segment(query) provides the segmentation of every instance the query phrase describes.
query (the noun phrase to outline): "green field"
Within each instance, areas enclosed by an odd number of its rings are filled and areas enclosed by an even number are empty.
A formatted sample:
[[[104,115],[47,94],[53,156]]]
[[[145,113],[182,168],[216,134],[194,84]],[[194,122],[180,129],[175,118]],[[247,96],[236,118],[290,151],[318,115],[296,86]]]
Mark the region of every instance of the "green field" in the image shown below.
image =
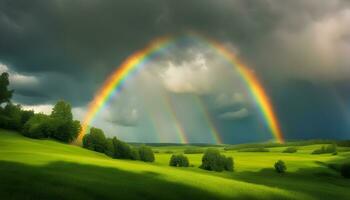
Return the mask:
[[[321,155],[311,155],[310,153],[321,145],[300,146],[297,153],[281,153],[286,147],[279,147],[269,148],[270,152],[248,152],[226,151],[219,147],[224,154],[233,157],[235,162],[235,172],[212,172],[199,169],[202,154],[185,154],[189,157],[191,168],[176,168],[167,166],[172,152],[182,152],[188,146],[171,146],[153,147],[156,152],[156,162],[151,164],[139,161],[121,160],[112,159],[104,155],[75,146],[48,140],[38,140],[26,138],[14,132],[0,130],[0,199],[190,199],[295,199],[350,199],[350,180],[342,178],[337,171],[329,167],[330,163],[338,164],[350,159],[350,151],[340,148],[340,153],[336,155],[325,154]],[[287,174],[277,174],[273,168],[273,164],[279,159],[284,160],[287,166]]]

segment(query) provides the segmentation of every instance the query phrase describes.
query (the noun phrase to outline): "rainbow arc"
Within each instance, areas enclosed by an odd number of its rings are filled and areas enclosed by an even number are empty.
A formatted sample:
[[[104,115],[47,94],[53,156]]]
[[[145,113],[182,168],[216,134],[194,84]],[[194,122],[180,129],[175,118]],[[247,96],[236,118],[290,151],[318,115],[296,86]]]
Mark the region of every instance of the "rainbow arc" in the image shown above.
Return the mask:
[[[120,66],[109,76],[100,89],[96,93],[94,98],[88,107],[88,110],[82,122],[82,128],[77,141],[81,141],[82,137],[87,133],[89,125],[91,124],[98,113],[114,95],[120,92],[125,81],[145,65],[149,61],[156,57],[163,51],[172,47],[182,37],[161,37],[152,41],[144,48],[136,52],[124,60]],[[276,114],[273,108],[272,103],[263,86],[254,72],[248,67],[241,62],[239,60],[236,55],[222,44],[217,41],[207,37],[192,32],[185,36],[194,41],[206,44],[207,47],[214,49],[217,54],[223,57],[240,75],[250,94],[254,99],[270,131],[277,142],[283,143],[284,141],[283,134]],[[213,137],[217,143],[221,143],[221,139],[220,135],[208,116],[206,116],[207,122],[211,130]],[[182,143],[187,143],[188,141],[182,126],[176,124],[178,131],[179,137]],[[170,109],[173,109],[170,101]],[[176,115],[173,115],[174,119],[176,119]],[[203,110],[205,115],[207,111]]]

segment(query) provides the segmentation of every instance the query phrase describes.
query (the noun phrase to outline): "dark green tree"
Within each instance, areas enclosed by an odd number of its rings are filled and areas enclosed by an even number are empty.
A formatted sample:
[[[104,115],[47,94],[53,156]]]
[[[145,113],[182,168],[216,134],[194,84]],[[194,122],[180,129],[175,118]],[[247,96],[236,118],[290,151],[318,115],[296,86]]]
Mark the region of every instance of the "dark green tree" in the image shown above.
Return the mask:
[[[120,140],[119,140],[115,137],[111,140],[113,141],[114,151],[114,158],[125,159],[131,159],[131,146],[126,143]]]
[[[111,157],[114,157],[114,152],[115,154],[114,149],[113,140],[111,138],[107,138],[106,141],[106,147],[105,154]]]
[[[141,160],[145,162],[154,162],[155,159],[153,151],[150,147],[143,145],[139,148],[140,161]]]
[[[187,157],[182,154],[178,154],[180,155],[172,155],[171,160],[170,158],[169,164],[170,166],[181,167],[189,167],[189,161]]]
[[[274,165],[276,172],[281,173],[285,173],[286,169],[287,169],[285,164],[282,160],[278,160]]]
[[[2,109],[0,119],[0,127],[8,129],[16,130],[20,130],[23,126],[21,118],[22,118],[22,113],[21,106],[19,105],[15,105],[11,103],[9,103]]]
[[[79,121],[73,121],[73,118],[70,104],[62,100],[58,101],[54,107],[50,116],[52,119],[51,123],[54,128],[54,130],[51,136],[51,137],[67,143],[73,141],[78,135],[81,127]]]
[[[139,151],[138,149],[134,147],[135,148],[131,148],[131,159],[134,160],[140,160],[140,156]]]
[[[234,169],[234,162],[232,157],[227,157],[225,158],[225,162],[224,169],[227,171],[233,171]]]
[[[13,90],[9,90],[8,87],[10,83],[9,82],[9,74],[5,72],[0,75],[0,106],[2,103],[9,102],[10,102],[11,98],[12,98]]]
[[[217,171],[219,172],[225,170],[229,171],[233,171],[234,166],[233,165],[233,158],[224,156],[220,154],[219,150],[212,148],[210,148],[206,150],[202,158],[202,164],[200,167],[200,168],[211,171]]]
[[[45,114],[39,113],[40,114],[36,114],[29,119],[24,125],[22,130],[22,134],[25,136],[38,139],[41,138],[47,138],[51,135],[53,131],[53,127],[51,125],[51,118]]]
[[[83,138],[83,147],[94,151],[104,153],[106,149],[107,143],[106,138],[103,131],[100,129],[92,127],[90,130],[90,133],[86,134]]]
[[[61,100],[57,102],[52,110],[51,115],[51,117],[56,119],[60,119],[64,121],[71,121],[73,120],[72,111],[71,113],[71,108],[70,104],[64,101],[65,100]]]

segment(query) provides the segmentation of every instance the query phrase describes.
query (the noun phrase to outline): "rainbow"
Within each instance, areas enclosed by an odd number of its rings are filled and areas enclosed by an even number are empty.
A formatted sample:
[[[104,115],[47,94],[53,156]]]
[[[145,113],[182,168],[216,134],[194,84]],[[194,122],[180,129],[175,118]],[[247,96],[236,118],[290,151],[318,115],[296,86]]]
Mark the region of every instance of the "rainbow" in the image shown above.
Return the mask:
[[[161,52],[169,48],[177,42],[181,37],[172,37],[168,36],[158,38],[150,42],[145,48],[138,51],[126,58],[118,68],[111,74],[98,91],[89,106],[82,123],[82,128],[77,140],[81,141],[82,137],[87,133],[89,126],[92,122],[97,114],[114,95],[120,92],[125,82],[130,76],[138,71],[148,61],[153,59]],[[189,33],[188,36],[194,40],[205,44],[210,48],[214,49],[217,53],[227,60],[239,73],[246,85],[251,95],[255,100],[270,130],[276,141],[281,143],[284,142],[283,135],[276,115],[271,102],[262,85],[253,71],[251,70],[238,60],[237,56],[223,45],[213,39],[194,33]],[[208,123],[212,129],[212,133],[217,143],[221,143],[220,135],[211,123],[207,115]],[[182,127],[178,125],[177,129],[180,134],[181,142],[186,143],[188,142],[184,131]],[[172,116],[176,119],[176,115]],[[169,102],[170,109],[172,108]]]

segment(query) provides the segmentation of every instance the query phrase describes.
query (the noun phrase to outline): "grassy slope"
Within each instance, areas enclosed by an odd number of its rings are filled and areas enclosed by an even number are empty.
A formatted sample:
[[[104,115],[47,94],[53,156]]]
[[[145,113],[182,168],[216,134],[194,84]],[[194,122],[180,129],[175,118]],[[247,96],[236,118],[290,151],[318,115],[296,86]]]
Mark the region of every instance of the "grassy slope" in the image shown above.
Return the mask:
[[[306,146],[303,152],[295,154],[282,154],[277,152],[261,153],[246,153],[228,152],[227,154],[234,156],[236,164],[236,173],[223,173],[209,172],[193,167],[186,169],[167,167],[170,155],[161,153],[156,155],[157,163],[151,164],[136,161],[116,160],[110,159],[104,155],[83,149],[75,146],[62,144],[48,140],[35,140],[23,137],[15,133],[7,131],[0,131],[0,196],[4,199],[17,199],[21,198],[44,199],[75,199],[79,198],[90,199],[102,198],[117,199],[182,199],[191,197],[193,199],[233,198],[278,199],[328,199],[334,197],[343,199],[350,196],[349,190],[350,182],[339,177],[337,173],[320,164],[315,163],[315,161],[329,162],[347,158],[348,154],[342,153],[338,156],[320,155],[316,156],[307,154],[313,147]],[[283,176],[269,170],[276,159],[286,160],[289,172]],[[190,160],[195,166],[199,166],[201,154],[189,155]],[[279,148],[271,148],[277,151]]]

